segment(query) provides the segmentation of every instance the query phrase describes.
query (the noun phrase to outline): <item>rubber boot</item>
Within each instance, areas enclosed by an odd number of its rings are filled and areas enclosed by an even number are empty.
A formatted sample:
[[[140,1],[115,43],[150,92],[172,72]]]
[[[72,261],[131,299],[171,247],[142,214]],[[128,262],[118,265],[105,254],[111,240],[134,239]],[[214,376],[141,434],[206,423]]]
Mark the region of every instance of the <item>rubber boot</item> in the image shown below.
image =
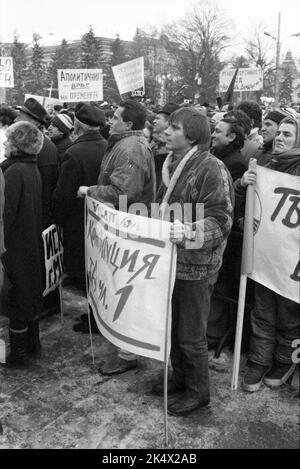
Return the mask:
[[[27,351],[31,358],[40,358],[41,356],[41,346],[39,336],[39,321],[37,318],[36,320],[28,322],[28,334]]]
[[[27,350],[28,344],[28,329],[24,329],[20,331],[9,329],[10,349],[10,353],[7,358],[6,363],[0,364],[7,368],[24,368],[28,367],[29,363],[29,358]]]

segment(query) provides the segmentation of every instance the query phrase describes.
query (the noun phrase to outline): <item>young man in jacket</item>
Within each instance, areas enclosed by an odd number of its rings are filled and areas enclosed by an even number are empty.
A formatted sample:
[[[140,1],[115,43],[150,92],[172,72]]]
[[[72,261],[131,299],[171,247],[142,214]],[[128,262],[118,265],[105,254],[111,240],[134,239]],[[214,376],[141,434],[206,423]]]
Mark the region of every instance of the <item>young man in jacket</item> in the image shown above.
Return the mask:
[[[171,114],[168,128],[166,132],[167,147],[170,152],[164,164],[162,174],[163,180],[158,193],[157,202],[170,205],[179,204],[183,210],[182,221],[175,220],[171,227],[170,240],[177,245],[177,258],[176,279],[172,299],[171,363],[173,372],[168,384],[168,393],[178,393],[177,398],[169,403],[168,410],[170,414],[178,416],[187,414],[200,407],[208,405],[210,398],[206,331],[212,293],[222,261],[223,254],[232,224],[234,195],[230,175],[225,165],[208,151],[210,143],[210,130],[206,117],[191,108],[182,108]],[[160,380],[152,389],[153,394],[163,394],[163,384]],[[192,214],[192,219],[185,220],[185,205],[189,208],[188,212]]]

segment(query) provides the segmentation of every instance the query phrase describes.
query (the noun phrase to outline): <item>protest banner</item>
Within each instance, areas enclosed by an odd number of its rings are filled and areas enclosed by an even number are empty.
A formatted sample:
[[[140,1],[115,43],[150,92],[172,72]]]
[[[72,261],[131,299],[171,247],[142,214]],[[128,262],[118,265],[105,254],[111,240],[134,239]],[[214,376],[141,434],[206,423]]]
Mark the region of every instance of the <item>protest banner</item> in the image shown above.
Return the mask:
[[[57,69],[58,77],[59,100],[63,102],[94,101],[103,101],[103,78],[102,69]]]
[[[144,57],[139,57],[139,58],[128,61],[116,66],[112,67],[112,69],[118,88],[120,95],[130,92],[134,95],[138,96],[142,96],[144,93]]]
[[[254,187],[248,185],[245,216],[245,223],[250,224],[251,234],[244,227],[244,236],[238,311],[232,381],[231,388],[237,390],[240,355],[241,340],[245,299],[246,282],[247,276],[282,296],[300,304],[300,212],[299,208],[300,202],[300,178],[274,170],[257,166],[257,181]],[[253,254],[252,258],[248,255],[249,251]]]
[[[44,248],[44,255],[46,275],[46,287],[42,295],[45,296],[50,292],[56,289],[59,285],[64,272],[63,253],[63,242],[62,229],[56,225],[52,224],[46,229],[42,233],[43,242]]]
[[[0,87],[8,88],[12,88],[14,87],[14,83],[13,62],[13,58],[11,57],[0,57]]]
[[[240,68],[237,73],[237,75],[234,84],[234,91],[240,91],[238,92],[247,91],[254,91],[259,90],[263,88],[263,75],[261,70],[257,68]],[[226,69],[220,72],[219,79],[219,92],[226,92],[228,89],[233,77],[236,72],[235,68],[230,69]]]
[[[33,98],[37,100],[46,110],[49,114],[54,109],[54,105],[59,104],[61,104],[60,100],[55,98],[51,98],[42,96],[29,94],[25,94],[25,101],[29,98]]]
[[[137,354],[162,361],[167,361],[165,356],[169,354],[170,340],[170,316],[171,294],[174,286],[176,265],[176,251],[169,239],[170,223],[115,210],[87,196],[86,221],[86,264],[88,287],[88,302],[100,331],[104,336],[116,346]]]
[[[255,187],[254,208],[254,248],[253,269],[249,277],[284,297],[288,298],[300,304],[300,265],[299,260],[300,238],[300,178],[291,175],[261,167],[257,167],[257,182]]]

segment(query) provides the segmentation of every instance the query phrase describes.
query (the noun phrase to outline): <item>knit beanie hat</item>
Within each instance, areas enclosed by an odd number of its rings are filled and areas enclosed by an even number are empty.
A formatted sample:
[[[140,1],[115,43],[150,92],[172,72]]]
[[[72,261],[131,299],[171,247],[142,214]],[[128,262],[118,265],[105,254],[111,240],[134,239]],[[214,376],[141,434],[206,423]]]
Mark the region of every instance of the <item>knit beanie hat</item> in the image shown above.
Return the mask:
[[[37,155],[41,151],[44,141],[44,137],[42,132],[33,124],[29,122],[25,121],[20,121],[13,124],[6,130],[6,136],[8,140],[10,140],[13,145],[21,151],[26,154],[33,155]]]
[[[272,110],[274,111],[269,111],[266,115],[263,120],[267,120],[267,119],[271,120],[276,123],[279,124],[286,116],[287,118],[287,114],[282,112],[278,110]]]
[[[63,134],[68,135],[70,134],[73,129],[73,124],[71,118],[66,114],[57,114],[51,119],[51,123],[60,130]]]

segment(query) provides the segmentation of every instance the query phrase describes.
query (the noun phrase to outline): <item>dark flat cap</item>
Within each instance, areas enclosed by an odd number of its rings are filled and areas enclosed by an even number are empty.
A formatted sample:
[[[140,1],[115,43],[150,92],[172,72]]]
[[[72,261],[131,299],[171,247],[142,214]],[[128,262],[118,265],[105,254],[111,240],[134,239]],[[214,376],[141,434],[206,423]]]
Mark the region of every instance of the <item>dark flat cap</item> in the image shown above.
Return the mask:
[[[75,113],[75,117],[81,122],[90,126],[94,126],[97,127],[103,125],[105,122],[105,115],[103,111],[97,107],[96,106],[84,103],[84,104],[80,103],[80,105],[76,106]]]

